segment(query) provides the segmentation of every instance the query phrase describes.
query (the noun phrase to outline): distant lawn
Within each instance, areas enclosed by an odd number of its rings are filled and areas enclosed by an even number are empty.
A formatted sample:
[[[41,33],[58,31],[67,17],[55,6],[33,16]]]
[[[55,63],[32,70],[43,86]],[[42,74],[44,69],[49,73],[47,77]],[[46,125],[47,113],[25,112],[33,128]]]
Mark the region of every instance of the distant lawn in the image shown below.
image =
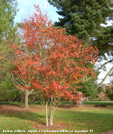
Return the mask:
[[[87,101],[89,102],[84,101],[83,104],[92,105],[113,105],[113,101]]]
[[[83,104],[86,105],[113,105],[113,101],[84,101]],[[73,104],[73,102],[67,101],[63,101],[59,104],[64,105]],[[12,105],[24,105],[24,102],[11,102]],[[40,102],[38,101],[34,103],[29,103],[29,105],[34,105],[32,104],[39,105],[44,104],[44,102]],[[9,103],[6,102],[0,102],[0,105],[7,104]]]
[[[79,108],[72,106],[73,107],[68,107],[71,104],[68,104],[66,105],[67,107],[60,107],[56,108],[56,110],[54,118],[54,124],[58,124],[65,125],[65,127],[61,129],[64,130],[88,130],[88,131],[92,130],[94,131],[90,133],[92,134],[96,134],[100,133],[113,129],[113,102],[100,102],[85,102],[85,103],[83,107],[77,107]],[[7,106],[9,105],[0,105],[0,134],[6,134],[2,131],[5,130],[12,130],[14,131],[12,132],[7,133],[10,134],[19,134],[21,133],[17,132],[13,132],[19,130],[25,130],[26,132],[27,133],[23,132],[21,134],[35,134],[37,133],[31,133],[27,131],[30,130],[36,130],[38,134],[41,134],[41,132],[39,132],[39,129],[38,129],[33,126],[39,125],[43,123],[45,123],[45,106],[43,105],[30,105],[30,109],[26,110],[23,107],[22,103],[18,103],[14,102],[15,103],[10,103],[14,105]],[[108,105],[107,107],[103,108],[95,108],[89,105],[88,107],[85,104],[87,104],[88,106],[88,103],[92,105],[99,104],[104,104]],[[73,133],[74,134],[73,132],[69,132],[69,134]],[[45,134],[44,133],[43,131],[42,134]],[[67,102],[63,103],[66,104],[66,103]],[[64,132],[61,133],[64,134]]]

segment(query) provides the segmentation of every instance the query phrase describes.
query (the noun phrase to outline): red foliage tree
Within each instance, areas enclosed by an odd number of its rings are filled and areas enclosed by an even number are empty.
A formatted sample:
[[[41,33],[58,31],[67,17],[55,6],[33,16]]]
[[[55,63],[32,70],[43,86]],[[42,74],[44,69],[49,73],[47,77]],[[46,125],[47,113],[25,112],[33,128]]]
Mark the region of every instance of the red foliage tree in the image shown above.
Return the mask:
[[[94,64],[97,59],[97,56],[98,52],[97,48],[91,47],[87,45],[83,46],[81,40],[78,40],[78,38],[74,36],[70,35],[65,35],[65,29],[58,29],[52,25],[51,21],[50,21],[45,13],[42,13],[39,7],[35,5],[36,11],[29,19],[30,20],[25,20],[24,25],[22,31],[23,31],[23,35],[21,37],[24,42],[21,46],[15,45],[17,44],[12,45],[15,51],[15,54],[18,55],[16,59],[13,63],[14,64],[16,68],[12,72],[14,73],[25,82],[25,86],[19,85],[18,86],[19,88],[23,88],[25,90],[29,90],[34,89],[45,95],[44,96],[46,101],[46,125],[53,125],[53,106],[54,106],[59,102],[61,98],[64,98],[70,100],[74,100],[78,99],[78,96],[76,96],[76,89],[71,87],[71,85],[81,81],[82,78],[86,75],[90,73],[96,74],[93,72],[93,68],[88,68],[84,65],[89,61],[92,61]],[[49,104],[50,108],[50,122],[48,123],[47,105]]]

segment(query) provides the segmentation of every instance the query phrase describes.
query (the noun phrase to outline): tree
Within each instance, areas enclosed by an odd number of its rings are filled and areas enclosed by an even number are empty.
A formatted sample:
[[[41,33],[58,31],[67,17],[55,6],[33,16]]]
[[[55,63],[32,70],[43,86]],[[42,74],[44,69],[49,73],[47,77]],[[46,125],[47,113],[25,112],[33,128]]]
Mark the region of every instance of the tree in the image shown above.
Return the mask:
[[[17,2],[14,0],[0,0],[0,89],[0,98],[3,100],[8,100],[10,104],[10,100],[14,100],[17,91],[16,90],[14,87],[14,83],[12,82],[11,77],[9,70],[9,69],[11,66],[11,60],[13,60],[15,56],[13,52],[11,52],[8,46],[8,43],[11,43],[17,40],[17,35],[18,35],[17,31],[17,27],[15,23],[14,25],[14,19],[16,15],[17,11],[16,6],[17,8]]]
[[[108,55],[113,56],[113,44],[112,46],[113,38],[113,34],[112,36],[113,30],[113,26],[104,27],[101,25],[100,25],[101,23],[106,24],[106,20],[109,18],[111,20],[112,20],[113,14],[113,8],[111,8],[113,5],[111,1],[111,0],[88,0],[48,0],[49,3],[54,6],[58,9],[57,13],[63,17],[61,18],[59,18],[59,22],[55,22],[55,26],[59,27],[63,27],[66,28],[67,34],[71,34],[77,36],[85,42],[83,43],[88,43],[91,47],[91,45],[93,46],[97,45],[99,52],[98,58],[101,60],[100,58],[105,57],[106,52]],[[98,87],[102,84],[105,79],[103,79],[103,80],[99,85]],[[110,60],[109,60],[110,62],[112,61]]]
[[[13,43],[12,42],[18,39],[16,37],[17,35],[17,27],[15,23],[14,25],[14,20],[17,10],[16,11],[17,2],[14,0],[10,1],[12,0],[0,0],[0,82],[6,80],[7,77],[10,77],[10,75],[8,71],[8,68],[11,60],[14,56],[7,47],[8,42],[9,43]]]
[[[84,100],[89,100],[87,99],[91,97],[92,98],[98,97],[97,96],[97,92],[96,88],[97,84],[97,77],[94,77],[94,75],[90,73],[87,75],[85,75],[81,82],[80,82],[77,84],[73,84],[73,87],[80,86],[82,86],[76,90],[79,92],[77,93],[82,92],[83,96],[81,100],[78,100],[79,104],[78,102],[77,106],[80,105],[78,106],[82,105]],[[88,62],[84,65],[88,68],[93,68],[93,70],[98,76],[99,72],[99,71],[95,69],[95,65],[90,62]],[[76,104],[75,101],[74,104]]]
[[[17,85],[17,87],[26,90],[26,91],[34,89],[37,92],[39,92],[43,94],[46,102],[46,125],[53,125],[54,106],[56,106],[62,97],[63,98],[64,98],[71,101],[79,98],[79,96],[76,96],[76,88],[78,88],[79,87],[74,88],[71,86],[73,83],[77,83],[81,81],[84,76],[89,74],[90,72],[94,75],[96,75],[92,67],[88,68],[85,66],[88,61],[92,61],[93,65],[97,59],[98,49],[95,47],[88,47],[88,45],[83,46],[82,44],[83,42],[76,37],[71,35],[65,35],[66,31],[65,29],[59,29],[55,28],[49,19],[48,20],[47,14],[41,12],[40,7],[35,5],[36,11],[29,19],[30,20],[25,20],[23,30],[23,35],[21,35],[22,40],[26,41],[20,46],[19,46],[15,43],[10,45],[14,50],[14,51],[17,56],[17,57],[13,62],[13,64],[15,68],[11,70],[12,72],[13,73],[25,83],[25,85]],[[48,120],[48,106],[49,104],[50,112],[50,119]],[[72,60],[76,58],[76,61]]]
[[[0,24],[0,49],[6,42],[8,43],[15,40],[15,37],[14,39],[17,29],[17,27],[14,27],[14,20],[17,10],[16,11],[17,2],[14,0],[13,1],[9,0],[0,0],[0,17],[1,15]]]
[[[5,80],[7,81],[2,81],[0,84],[0,93],[1,97],[0,95],[0,100],[4,101],[8,100],[8,104],[10,104],[10,101],[12,101],[16,98],[17,92],[17,90],[15,88],[14,83],[11,79],[10,77]]]
[[[96,85],[95,85],[90,81],[86,81],[84,82],[80,82],[79,85],[83,86],[79,89],[77,89],[83,93],[85,97],[89,97],[93,98],[97,97],[97,90],[94,89],[96,89]]]
[[[48,0],[49,3],[54,6],[58,9],[57,13],[63,17],[61,18],[59,18],[59,22],[55,22],[55,26],[60,26],[66,28],[67,34],[69,34],[73,35],[78,36],[78,38],[83,40],[86,42],[88,41],[89,37],[94,37],[94,35],[98,33],[98,30],[101,30],[99,29],[103,27],[99,25],[102,23],[106,24],[106,17],[110,17],[113,11],[113,10],[109,8],[112,6],[111,1],[111,0],[91,0],[55,0]]]
[[[106,26],[108,27],[104,27],[100,32],[98,36],[97,34],[95,37],[95,40],[92,40],[91,43],[93,45],[97,44],[97,46],[99,50],[99,54],[100,56],[104,56],[106,52],[108,54],[106,55],[113,56],[113,44],[112,46],[113,40],[113,26]],[[105,59],[107,59],[106,57]]]
[[[112,101],[113,101],[113,86],[111,87],[107,86],[106,89],[105,93],[108,98]]]
[[[104,29],[99,32],[101,33],[94,38],[96,39],[91,41],[91,45],[94,46],[96,43],[99,50],[99,56],[100,60],[102,60],[104,56],[104,60],[106,60],[106,62],[101,66],[103,67],[104,65],[104,68],[107,63],[111,63],[112,64],[113,62],[113,26],[108,26],[104,28],[102,28]],[[99,84],[97,87],[97,89],[99,88],[104,81],[109,75],[112,71],[113,69],[112,65],[111,67],[111,68],[103,79]],[[107,56],[105,55],[106,53],[107,55]]]
[[[10,74],[12,79],[15,84],[15,85],[19,85],[21,90],[20,89],[21,95],[22,97],[23,95],[25,96],[21,98],[22,101],[25,100],[25,108],[28,109],[29,108],[28,103],[29,99],[28,101],[28,98],[31,93],[34,93],[34,89],[30,90],[30,91],[26,89],[27,90],[23,90],[25,89],[20,87],[25,87],[27,83],[25,82],[28,80],[24,80],[22,77],[18,77],[20,76],[15,74],[17,73],[13,73],[11,72]],[[15,65],[13,64],[9,69],[10,71],[13,70],[17,69],[17,65]],[[17,88],[18,90],[18,86],[16,86]],[[16,58],[17,58],[17,57],[16,56]],[[15,59],[14,58],[14,60],[15,60]],[[30,86],[30,85],[29,84],[29,86]]]

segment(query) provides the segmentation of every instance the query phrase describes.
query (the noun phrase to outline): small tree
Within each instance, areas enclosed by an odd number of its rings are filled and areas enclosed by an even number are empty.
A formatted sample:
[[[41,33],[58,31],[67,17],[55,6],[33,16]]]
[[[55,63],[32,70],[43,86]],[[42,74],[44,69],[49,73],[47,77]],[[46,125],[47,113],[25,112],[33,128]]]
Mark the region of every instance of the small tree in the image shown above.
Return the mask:
[[[97,94],[96,85],[92,84],[92,82],[90,81],[85,81],[87,82],[82,82],[79,84],[83,86],[80,88],[80,92],[81,90],[83,92],[85,97],[89,97],[93,98],[97,97]]]
[[[105,93],[108,98],[112,101],[113,101],[113,86],[111,87],[107,86],[106,89]]]
[[[98,54],[98,50],[96,48],[85,46],[82,45],[82,41],[79,41],[77,37],[69,35],[65,35],[66,32],[65,29],[58,29],[54,27],[53,26],[51,22],[48,18],[46,14],[42,13],[39,7],[35,5],[36,11],[30,18],[30,19],[24,22],[22,39],[25,41],[23,45],[21,47],[16,45],[17,44],[11,45],[14,49],[16,54],[18,55],[14,62],[13,63],[15,66],[15,70],[11,71],[18,76],[25,84],[24,86],[18,84],[18,88],[21,88],[27,91],[30,90],[34,89],[34,90],[43,94],[46,101],[46,125],[53,125],[54,106],[56,106],[62,97],[63,98],[64,98],[71,101],[71,100],[75,100],[79,98],[80,97],[76,95],[76,88],[78,88],[79,87],[74,88],[71,86],[73,83],[77,83],[81,81],[84,76],[89,74],[90,73],[94,74],[95,76],[95,73],[92,68],[88,68],[84,65],[89,61],[93,61],[91,62],[95,63],[97,54]],[[50,112],[50,119],[48,120],[48,106],[49,104]],[[77,59],[75,60],[77,61],[73,61],[73,58]]]

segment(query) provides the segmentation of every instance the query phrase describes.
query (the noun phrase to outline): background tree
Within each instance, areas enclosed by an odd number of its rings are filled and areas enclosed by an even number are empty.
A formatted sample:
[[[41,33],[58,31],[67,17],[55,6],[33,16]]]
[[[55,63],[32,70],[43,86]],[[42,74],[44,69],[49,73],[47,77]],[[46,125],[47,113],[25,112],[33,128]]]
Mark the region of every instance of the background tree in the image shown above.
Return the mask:
[[[66,33],[74,35],[79,37],[77,38],[84,40],[86,43],[90,37],[94,37],[98,32],[102,26],[99,25],[102,23],[106,24],[106,17],[110,17],[113,11],[113,10],[109,8],[112,6],[111,1],[111,0],[91,0],[55,0],[49,0],[47,1],[58,9],[57,13],[63,17],[61,18],[59,18],[59,22],[57,22],[56,21],[55,26],[59,26],[67,28],[66,29]]]
[[[88,97],[95,98],[97,97],[97,90],[94,89],[96,89],[96,85],[92,84],[92,82],[91,81],[88,81],[84,82],[80,82],[79,85],[82,86],[79,90],[80,91],[84,94],[84,97]]]
[[[10,51],[9,49],[8,51],[7,45],[8,43],[12,43],[13,41],[17,40],[16,35],[17,37],[17,27],[15,23],[14,25],[14,20],[17,10],[16,11],[17,2],[14,0],[13,1],[9,0],[0,0],[0,19],[1,17],[0,22],[0,82],[4,80],[8,77],[9,77],[8,67],[13,56],[14,56]]]
[[[63,17],[58,19],[60,20],[57,22],[55,22],[55,26],[60,27],[65,27],[66,29],[67,34],[70,34],[78,36],[78,38],[83,40],[85,44],[86,43],[87,43],[91,46],[92,44],[93,46],[97,45],[99,50],[99,60],[97,61],[101,61],[104,57],[104,60],[106,56],[105,55],[106,53],[112,57],[113,55],[113,47],[112,42],[113,44],[112,36],[113,26],[104,27],[101,25],[100,25],[101,23],[106,24],[106,20],[108,19],[112,20],[113,12],[113,8],[111,8],[113,5],[113,3],[109,0],[86,0],[48,0],[49,3],[54,6],[58,9],[57,13]],[[108,75],[106,75],[106,76],[99,85],[98,87],[102,84]],[[106,64],[112,62],[113,60],[109,60],[109,58],[107,62],[106,60]],[[112,71],[112,67],[111,70],[109,71]]]
[[[106,89],[105,93],[108,98],[112,101],[113,101],[113,86],[111,87],[107,86]]]
[[[76,89],[71,86],[72,84],[76,82],[77,83],[81,81],[84,76],[89,74],[90,73],[95,74],[92,67],[86,68],[86,63],[90,61],[94,64],[97,59],[98,49],[95,47],[88,47],[88,45],[83,46],[81,41],[76,37],[71,35],[65,35],[66,32],[65,29],[58,29],[54,27],[49,19],[48,20],[47,14],[42,13],[39,7],[40,6],[35,6],[36,10],[36,12],[31,16],[29,20],[26,20],[24,23],[22,39],[25,41],[24,45],[19,46],[15,43],[10,45],[12,46],[17,57],[13,62],[15,68],[11,71],[25,83],[25,85],[17,85],[19,89],[20,88],[26,90],[30,90],[34,89],[37,92],[39,92],[43,94],[46,101],[46,125],[54,125],[53,124],[53,107],[59,102],[61,98],[64,98],[71,101],[71,100],[75,100],[79,97],[72,93],[76,93]],[[49,104],[50,112],[50,117],[49,124],[48,123],[48,115],[47,108]],[[73,60],[75,57],[76,61]]]
[[[17,3],[15,0],[11,1],[12,0],[0,0],[0,17],[1,15],[0,24],[0,49],[2,49],[2,46],[6,44],[6,43],[13,42],[15,39],[17,28],[14,23],[14,19],[17,11],[16,9]]]
[[[0,96],[1,94],[0,99],[2,101],[8,101],[8,104],[10,104],[10,101],[14,101],[18,93],[18,92],[15,87],[13,82],[10,77],[5,80],[7,81],[2,81],[0,84]]]
[[[80,86],[82,87],[77,89],[78,93],[81,92],[83,93],[83,96],[81,100],[78,100],[79,103],[78,104],[79,106],[82,105],[84,100],[88,100],[88,98],[96,98],[98,93],[96,89],[97,85],[97,78],[98,80],[97,75],[98,77],[99,71],[95,69],[95,65],[93,63],[89,62],[88,62],[84,65],[88,68],[91,68],[92,67],[94,72],[97,74],[96,78],[95,76],[94,78],[93,74],[89,73],[89,74],[84,76],[84,78],[82,78],[81,82],[80,82],[77,84],[73,84],[73,87]],[[76,104],[75,101],[74,104]]]
[[[17,11],[16,6],[17,8],[17,4],[16,0],[0,0],[0,92],[1,92],[0,96],[1,100],[6,101],[7,99],[10,104],[10,100],[12,101],[13,99],[13,102],[16,96],[18,91],[15,89],[13,81],[12,82],[10,72],[9,70],[12,65],[11,62],[15,57],[14,53],[10,51],[12,50],[8,47],[8,44],[13,42],[14,41],[18,41],[17,35],[18,35],[17,31],[17,27],[15,23],[14,24],[14,19],[16,15]]]
[[[95,36],[95,40],[91,40],[91,44],[93,47],[96,43],[99,50],[99,61],[103,60],[104,58],[105,62],[102,66],[103,69],[103,66],[105,70],[106,68],[106,64],[110,63],[111,65],[111,67],[106,75],[103,79],[99,84],[97,87],[97,89],[99,88],[106,78],[110,75],[113,70],[112,63],[113,65],[113,24],[112,26],[108,26],[104,28],[101,30],[99,35]]]

